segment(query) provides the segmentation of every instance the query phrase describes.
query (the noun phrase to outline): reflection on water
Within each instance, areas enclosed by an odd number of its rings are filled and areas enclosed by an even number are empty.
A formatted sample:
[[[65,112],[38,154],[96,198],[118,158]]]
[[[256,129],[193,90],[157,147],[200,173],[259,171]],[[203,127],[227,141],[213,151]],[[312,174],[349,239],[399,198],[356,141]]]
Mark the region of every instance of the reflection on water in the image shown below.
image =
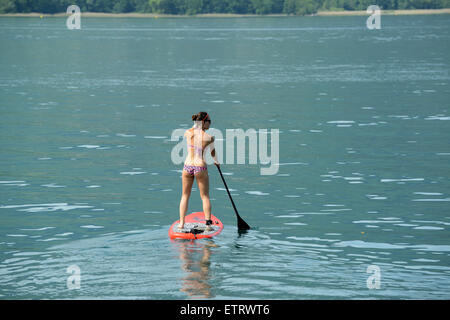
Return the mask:
[[[180,291],[186,293],[189,297],[196,298],[211,298],[215,296],[212,292],[210,269],[211,261],[210,263],[211,249],[213,247],[218,247],[211,239],[204,239],[202,242],[193,240],[187,241],[173,240],[179,242],[179,256],[182,263],[181,268],[185,273],[182,277],[182,286]]]
[[[293,236],[287,238],[256,229],[249,230],[245,235],[237,235],[235,226],[227,226],[217,238],[189,241],[168,239],[167,234],[168,225],[157,229],[105,234],[101,236],[64,243],[39,251],[14,251],[2,253],[0,257],[0,298],[23,299],[231,299],[339,299],[380,298],[403,299],[448,299],[450,268],[448,264],[449,246],[429,245],[415,245],[410,243],[374,242],[362,235],[351,241],[343,239],[342,235],[335,233],[319,237]],[[366,270],[369,265],[377,265],[381,271],[381,290],[369,290],[366,285],[368,277]],[[79,290],[68,290],[66,283],[68,275],[66,271],[70,265],[75,265],[81,269],[81,285]]]

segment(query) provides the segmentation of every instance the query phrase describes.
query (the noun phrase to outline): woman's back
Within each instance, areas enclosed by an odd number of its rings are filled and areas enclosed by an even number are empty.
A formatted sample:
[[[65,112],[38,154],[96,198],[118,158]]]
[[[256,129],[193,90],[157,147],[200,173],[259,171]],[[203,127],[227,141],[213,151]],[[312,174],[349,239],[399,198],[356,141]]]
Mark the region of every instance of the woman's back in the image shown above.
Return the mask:
[[[213,141],[213,137],[202,130],[198,128],[191,128],[186,131],[185,135],[187,142],[188,149],[188,153],[185,161],[185,165],[196,166],[206,166],[206,162],[204,159],[204,151],[209,144]]]

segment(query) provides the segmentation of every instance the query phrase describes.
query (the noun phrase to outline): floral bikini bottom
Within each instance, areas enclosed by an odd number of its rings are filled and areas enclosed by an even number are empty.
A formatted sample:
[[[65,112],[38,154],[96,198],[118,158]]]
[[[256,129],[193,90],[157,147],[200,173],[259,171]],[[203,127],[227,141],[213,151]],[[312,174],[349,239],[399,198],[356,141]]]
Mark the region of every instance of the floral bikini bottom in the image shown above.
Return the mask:
[[[194,166],[184,165],[183,169],[191,175],[195,175],[202,171],[208,170],[207,169],[207,167],[201,166]]]

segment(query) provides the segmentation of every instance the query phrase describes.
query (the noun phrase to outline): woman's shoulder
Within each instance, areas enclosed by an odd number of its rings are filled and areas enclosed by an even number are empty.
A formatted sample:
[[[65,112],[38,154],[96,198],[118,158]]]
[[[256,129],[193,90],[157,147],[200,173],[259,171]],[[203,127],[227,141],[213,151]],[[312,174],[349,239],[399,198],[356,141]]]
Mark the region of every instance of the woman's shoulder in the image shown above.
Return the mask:
[[[204,140],[208,142],[213,142],[214,140],[214,136],[211,135],[205,132],[205,136]]]

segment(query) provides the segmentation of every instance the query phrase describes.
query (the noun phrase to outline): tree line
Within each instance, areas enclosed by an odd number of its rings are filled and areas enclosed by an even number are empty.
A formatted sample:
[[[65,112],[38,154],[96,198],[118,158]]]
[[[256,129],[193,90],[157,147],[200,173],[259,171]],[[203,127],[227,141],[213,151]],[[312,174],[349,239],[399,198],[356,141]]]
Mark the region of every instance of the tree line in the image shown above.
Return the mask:
[[[339,10],[366,10],[369,5],[377,5],[383,10],[412,9],[429,9],[450,8],[450,0],[0,0],[0,13],[28,13],[32,12],[43,13],[56,13],[65,12],[68,6],[74,4],[78,5],[83,12],[128,13],[133,12],[148,13],[189,15],[211,13],[258,14],[291,14],[300,15],[313,14],[320,10],[328,11]]]

